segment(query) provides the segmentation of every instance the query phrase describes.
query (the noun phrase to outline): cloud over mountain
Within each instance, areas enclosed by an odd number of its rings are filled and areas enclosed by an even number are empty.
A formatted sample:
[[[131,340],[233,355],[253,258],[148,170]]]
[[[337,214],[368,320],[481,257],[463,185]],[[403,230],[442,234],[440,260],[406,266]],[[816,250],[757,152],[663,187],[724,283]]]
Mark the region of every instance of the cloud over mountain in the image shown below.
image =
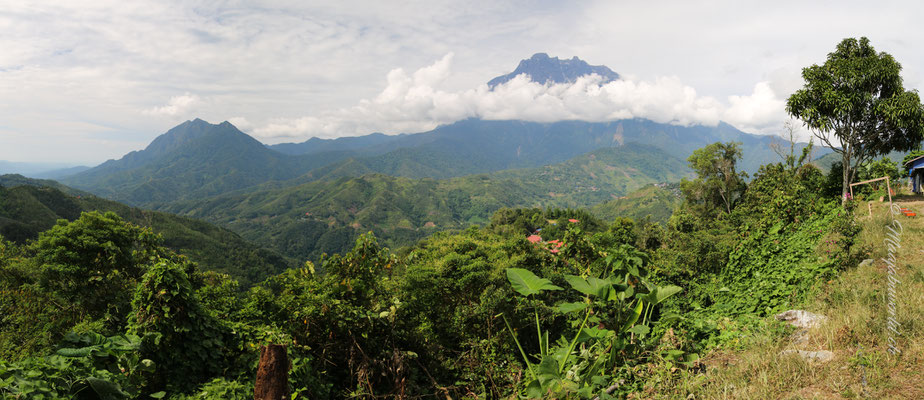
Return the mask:
[[[151,108],[143,110],[142,113],[147,115],[162,116],[176,116],[187,112],[194,108],[197,104],[201,103],[201,99],[197,96],[186,92],[185,94],[171,97],[165,105]]]
[[[439,125],[471,117],[492,120],[522,120],[538,122],[549,122],[565,120],[604,121],[637,118],[649,119],[656,122],[687,126],[699,124],[713,127],[720,121],[726,121],[749,131],[758,132],[777,129],[785,118],[784,103],[773,90],[768,82],[757,82],[751,95],[729,96],[726,104],[712,97],[699,95],[695,89],[673,76],[659,77],[653,80],[640,80],[627,75],[611,82],[598,75],[587,75],[569,83],[539,83],[522,74],[492,88],[485,84],[466,90],[442,90],[442,84],[450,78],[453,54],[449,53],[432,64],[411,73],[399,68],[388,72],[386,86],[377,96],[359,101],[355,106],[333,110],[299,118],[277,118],[252,129],[253,134],[269,141],[316,136],[325,138],[365,134],[372,132],[394,133],[424,131]]]

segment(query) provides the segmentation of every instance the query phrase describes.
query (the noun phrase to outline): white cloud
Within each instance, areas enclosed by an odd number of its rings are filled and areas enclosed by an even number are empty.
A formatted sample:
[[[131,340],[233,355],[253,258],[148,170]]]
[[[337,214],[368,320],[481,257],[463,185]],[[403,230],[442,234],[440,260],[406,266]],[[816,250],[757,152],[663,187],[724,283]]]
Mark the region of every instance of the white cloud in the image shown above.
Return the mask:
[[[159,116],[181,116],[188,113],[202,102],[198,95],[186,93],[185,94],[171,97],[165,105],[142,110],[142,113],[146,115]]]
[[[750,95],[728,97],[729,106],[709,96],[700,96],[695,89],[685,84],[677,77],[660,77],[648,82],[629,77],[603,84],[599,76],[585,76],[570,84],[538,84],[521,75],[491,90],[485,83],[469,90],[447,91],[439,88],[450,76],[453,54],[449,53],[434,63],[409,74],[401,68],[388,72],[386,86],[376,97],[359,101],[357,105],[297,118],[277,118],[252,129],[254,135],[270,141],[305,139],[312,136],[325,137],[354,136],[373,132],[396,133],[423,131],[439,125],[473,117],[493,120],[510,119],[544,122],[567,120],[603,121],[637,118],[678,125],[714,125],[723,120],[753,132],[776,132],[785,118],[784,101],[778,98],[768,82],[757,83]]]
[[[676,123],[731,119],[735,116],[761,132],[773,132],[772,116],[761,116],[754,84],[767,81],[779,100],[801,85],[800,68],[822,61],[841,38],[867,35],[879,51],[887,51],[903,64],[906,88],[919,88],[924,80],[924,52],[914,38],[924,33],[924,25],[918,22],[924,3],[881,3],[849,1],[832,8],[829,4],[790,1],[754,3],[720,0],[705,6],[689,2],[573,2],[412,0],[405,2],[240,1],[112,0],[45,2],[30,0],[4,0],[0,12],[0,159],[103,161],[140,148],[184,118],[199,117],[213,122],[242,117],[266,137],[300,139],[307,135],[334,136],[380,131],[409,133],[463,116],[536,119],[643,115]],[[577,56],[593,64],[605,64],[620,74],[633,73],[639,75],[611,88],[584,82],[564,88],[546,88],[520,82],[501,93],[477,89],[490,78],[506,73],[535,51],[562,57]],[[202,100],[186,110],[168,100],[189,91]],[[426,70],[388,72],[396,66],[426,66],[451,51],[456,55]],[[65,136],[48,122],[55,119],[73,130]],[[741,104],[734,106],[728,96],[739,96]]]
[[[255,127],[251,122],[244,117],[233,117],[226,120],[242,131],[246,132],[251,130]]]
[[[769,82],[759,82],[754,86],[753,93],[747,96],[732,95],[728,97],[730,107],[724,111],[723,119],[742,130],[761,132],[771,127],[776,128],[780,123],[788,118],[785,112],[785,101],[777,97]]]

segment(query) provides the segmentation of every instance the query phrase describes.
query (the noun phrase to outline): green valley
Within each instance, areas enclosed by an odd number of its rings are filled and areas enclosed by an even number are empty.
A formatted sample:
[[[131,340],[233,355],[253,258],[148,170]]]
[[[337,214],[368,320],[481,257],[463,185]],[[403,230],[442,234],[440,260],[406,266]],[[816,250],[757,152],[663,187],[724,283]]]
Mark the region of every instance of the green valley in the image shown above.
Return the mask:
[[[401,178],[378,174],[313,182],[292,187],[221,196],[205,200],[175,203],[165,207],[165,211],[207,220],[223,225],[247,238],[291,257],[316,260],[323,253],[330,254],[346,250],[360,233],[372,231],[390,247],[407,246],[436,231],[462,229],[472,224],[486,224],[494,212],[503,207],[586,207],[624,195],[647,184],[675,181],[692,175],[684,163],[652,147],[633,144],[617,147],[604,148],[559,164],[543,167],[505,171],[442,180]]]

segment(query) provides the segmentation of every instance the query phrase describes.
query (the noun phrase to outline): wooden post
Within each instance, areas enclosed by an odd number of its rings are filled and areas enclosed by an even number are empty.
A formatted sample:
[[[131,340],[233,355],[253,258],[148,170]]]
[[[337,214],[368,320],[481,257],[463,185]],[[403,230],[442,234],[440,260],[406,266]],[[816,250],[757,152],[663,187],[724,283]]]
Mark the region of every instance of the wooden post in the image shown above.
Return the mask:
[[[889,197],[890,206],[890,210],[891,210],[892,204],[892,190],[890,184],[890,180],[888,176],[886,176],[887,189]]]
[[[255,400],[288,400],[290,396],[287,380],[289,365],[287,357],[286,347],[282,345],[271,344],[266,346],[261,346],[261,353],[255,382],[254,397]]]

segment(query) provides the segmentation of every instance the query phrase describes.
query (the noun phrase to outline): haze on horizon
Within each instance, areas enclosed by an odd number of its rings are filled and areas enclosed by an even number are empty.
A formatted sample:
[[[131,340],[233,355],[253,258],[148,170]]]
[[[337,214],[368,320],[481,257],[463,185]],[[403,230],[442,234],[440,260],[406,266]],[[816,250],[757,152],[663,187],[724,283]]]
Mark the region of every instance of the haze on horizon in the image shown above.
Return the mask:
[[[731,1],[717,1],[704,5],[678,1],[656,5],[599,1],[576,4],[552,2],[411,2],[399,4],[376,2],[267,2],[257,6],[228,2],[139,2],[95,1],[45,5],[13,0],[0,9],[0,128],[0,160],[94,165],[145,147],[152,139],[184,120],[199,118],[215,123],[227,120],[265,143],[302,141],[312,137],[355,136],[379,131],[390,134],[421,131],[468,117],[546,121],[565,119],[602,120],[637,117],[684,125],[728,122],[749,133],[778,134],[787,118],[782,106],[787,96],[802,85],[801,68],[821,61],[845,37],[868,36],[877,50],[891,53],[902,65],[906,88],[919,89],[924,81],[924,46],[913,42],[924,30],[916,19],[924,5],[912,2],[822,4],[788,1],[750,5]],[[485,82],[513,70],[519,61],[539,51],[561,58],[578,57],[593,65],[607,65],[624,79],[604,85],[589,78],[570,85],[546,85],[516,80],[491,92]]]

